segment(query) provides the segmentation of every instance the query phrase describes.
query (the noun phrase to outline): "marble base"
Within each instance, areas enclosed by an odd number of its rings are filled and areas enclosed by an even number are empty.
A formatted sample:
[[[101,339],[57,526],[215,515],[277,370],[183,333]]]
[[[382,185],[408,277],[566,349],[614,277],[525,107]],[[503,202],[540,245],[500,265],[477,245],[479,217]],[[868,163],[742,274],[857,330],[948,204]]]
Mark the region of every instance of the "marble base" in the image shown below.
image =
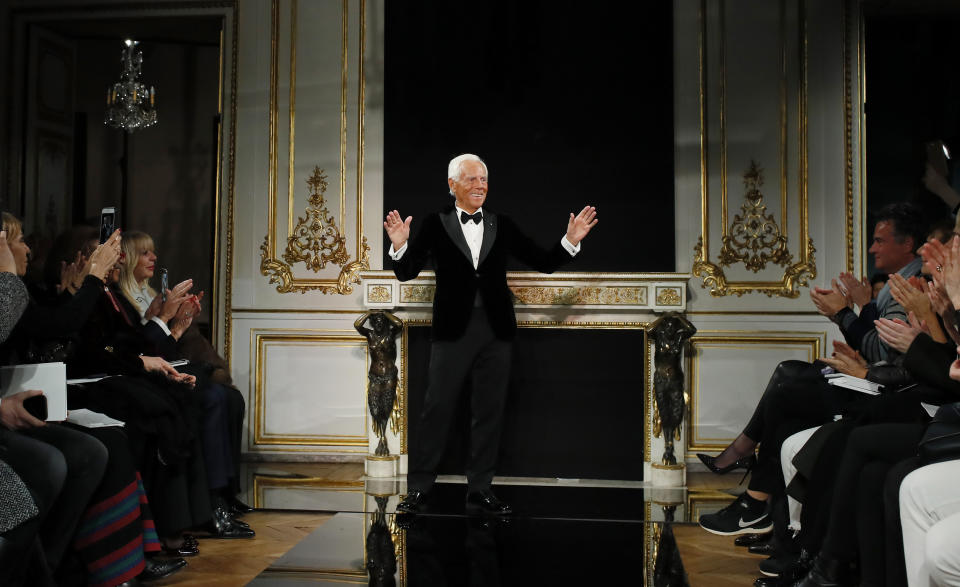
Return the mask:
[[[366,457],[365,464],[365,474],[369,477],[381,478],[390,477],[395,477],[397,473],[398,456],[393,455],[382,457],[370,455]]]
[[[396,495],[400,493],[400,484],[398,478],[371,477],[364,480],[365,488],[365,492],[368,496],[379,497],[384,497]]]
[[[686,485],[686,468],[684,464],[671,465],[659,463],[651,463],[651,482],[654,487],[682,487]]]

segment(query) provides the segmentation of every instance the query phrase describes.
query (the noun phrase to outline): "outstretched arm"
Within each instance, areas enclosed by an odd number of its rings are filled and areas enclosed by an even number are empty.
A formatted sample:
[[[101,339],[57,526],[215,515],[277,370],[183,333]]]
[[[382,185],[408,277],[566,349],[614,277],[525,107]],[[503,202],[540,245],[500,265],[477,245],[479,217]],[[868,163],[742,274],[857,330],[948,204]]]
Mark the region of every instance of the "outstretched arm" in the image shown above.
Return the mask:
[[[566,238],[575,248],[580,242],[598,222],[596,208],[591,206],[585,206],[578,215],[574,216],[571,212],[566,234]]]

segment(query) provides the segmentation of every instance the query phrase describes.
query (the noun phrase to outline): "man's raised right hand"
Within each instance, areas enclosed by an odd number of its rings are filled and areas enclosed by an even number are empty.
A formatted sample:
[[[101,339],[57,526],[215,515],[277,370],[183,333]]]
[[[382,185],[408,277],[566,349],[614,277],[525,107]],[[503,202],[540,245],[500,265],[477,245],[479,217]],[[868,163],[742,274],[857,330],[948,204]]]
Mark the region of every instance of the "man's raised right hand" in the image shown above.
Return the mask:
[[[387,214],[383,225],[392,243],[395,252],[402,248],[409,238],[410,232],[410,227],[412,220],[412,215],[403,220],[397,210],[392,210]]]

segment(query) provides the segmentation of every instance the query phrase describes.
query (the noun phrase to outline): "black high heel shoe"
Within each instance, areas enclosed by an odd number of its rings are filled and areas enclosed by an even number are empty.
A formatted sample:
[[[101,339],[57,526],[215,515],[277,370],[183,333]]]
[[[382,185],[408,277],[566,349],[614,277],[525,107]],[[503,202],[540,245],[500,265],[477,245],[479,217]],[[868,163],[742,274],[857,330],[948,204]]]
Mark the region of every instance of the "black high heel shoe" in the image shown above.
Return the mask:
[[[727,466],[723,467],[719,467],[715,465],[716,457],[700,453],[695,454],[700,460],[712,473],[721,475],[740,468],[746,468],[743,479],[739,482],[742,484],[746,477],[755,465],[757,461],[755,453],[739,459]]]

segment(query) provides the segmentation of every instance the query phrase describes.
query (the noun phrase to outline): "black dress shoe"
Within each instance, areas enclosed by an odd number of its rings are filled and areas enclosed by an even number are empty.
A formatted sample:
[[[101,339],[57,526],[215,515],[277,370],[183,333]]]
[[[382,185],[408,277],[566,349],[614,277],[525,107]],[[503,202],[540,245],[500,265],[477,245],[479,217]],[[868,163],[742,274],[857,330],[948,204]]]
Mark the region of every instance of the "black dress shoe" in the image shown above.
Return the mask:
[[[140,587],[142,584],[137,578],[133,578],[118,585],[115,587]]]
[[[188,557],[197,556],[199,553],[199,548],[197,538],[191,535],[184,535],[182,544],[176,548],[166,548],[164,549],[167,554],[178,557]]]
[[[397,512],[412,514],[419,513],[424,508],[427,496],[425,492],[414,490],[407,493],[403,500],[399,502],[396,508]]]
[[[755,554],[767,556],[771,556],[775,554],[776,550],[774,546],[771,542],[762,542],[764,543],[759,543],[748,546],[748,553]]]
[[[751,533],[742,535],[736,537],[734,544],[737,546],[742,546],[747,547],[756,544],[769,542],[770,538],[770,533],[764,534]]]
[[[182,558],[168,559],[164,560],[153,558],[147,558],[145,561],[145,567],[138,577],[141,582],[149,582],[165,578],[170,576],[187,566],[187,562]]]
[[[497,515],[508,515],[513,513],[512,508],[507,504],[496,497],[490,490],[481,492],[468,492],[466,500],[466,510],[471,513],[481,513]]]
[[[247,529],[250,529],[250,525],[247,523],[243,521],[238,519],[231,514],[231,522],[236,526]]]
[[[809,571],[800,581],[796,583],[796,587],[840,587],[848,584],[849,576],[849,564],[827,556],[821,553],[814,559],[813,564]]]
[[[255,532],[248,527],[245,528],[237,525],[224,506],[220,506],[214,509],[212,520],[208,525],[207,530],[211,533],[205,537],[212,538],[234,539],[245,538],[254,538]]]
[[[255,509],[239,500],[236,496],[232,496],[225,499],[231,513],[237,516],[241,516],[255,511]]]

